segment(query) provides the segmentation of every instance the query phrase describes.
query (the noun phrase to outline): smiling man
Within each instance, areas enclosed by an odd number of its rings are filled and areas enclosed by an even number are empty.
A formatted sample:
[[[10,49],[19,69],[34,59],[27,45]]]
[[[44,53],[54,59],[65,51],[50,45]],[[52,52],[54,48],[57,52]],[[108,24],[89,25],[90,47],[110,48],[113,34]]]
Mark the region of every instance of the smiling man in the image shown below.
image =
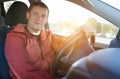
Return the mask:
[[[51,67],[54,56],[55,56],[54,47],[60,48],[60,47],[59,43],[60,45],[62,39],[56,39],[49,30],[45,30],[44,27],[44,26],[47,22],[49,11],[47,5],[41,2],[37,2],[32,4],[31,5],[28,10],[26,14],[27,20],[28,20],[28,24],[27,25],[23,24],[17,24],[8,34],[6,39],[5,52],[6,57],[9,65],[10,67],[10,73],[12,78],[15,79],[54,79],[51,72]],[[52,42],[53,40],[55,44],[52,44]],[[59,47],[53,45],[57,45],[58,44],[59,46]],[[56,41],[58,42],[55,42]]]
[[[49,9],[48,9],[47,5],[42,2],[36,2],[32,4],[31,4],[26,14],[27,20],[28,20],[28,24],[27,25],[23,24],[20,24],[20,23],[15,26],[14,27],[7,35],[5,47],[5,55],[7,59],[8,63],[10,67],[10,73],[12,78],[15,79],[54,79],[54,77],[52,75],[51,68],[53,61],[54,58],[56,53],[64,44],[65,43],[65,39],[60,38],[52,34],[50,30],[46,30],[44,27],[47,22],[49,13]],[[88,30],[86,34],[89,34],[90,34]],[[80,31],[79,33],[84,33]],[[87,35],[85,36],[88,37]]]

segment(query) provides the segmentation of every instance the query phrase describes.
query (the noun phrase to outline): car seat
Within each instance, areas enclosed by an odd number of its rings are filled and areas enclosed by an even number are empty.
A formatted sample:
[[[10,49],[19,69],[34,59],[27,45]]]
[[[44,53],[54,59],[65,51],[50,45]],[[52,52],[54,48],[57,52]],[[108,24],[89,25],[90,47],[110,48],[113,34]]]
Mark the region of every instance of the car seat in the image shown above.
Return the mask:
[[[11,79],[9,73],[9,67],[5,58],[4,52],[4,48],[5,40],[6,36],[9,31],[10,30],[11,30],[13,26],[14,26],[18,23],[27,23],[26,14],[26,12],[28,8],[26,4],[22,2],[18,1],[17,1],[13,3],[9,9],[6,15],[5,20],[5,26],[0,27],[0,79]]]
[[[13,3],[10,7],[5,17],[5,24],[11,27],[15,26],[17,23],[22,23],[27,24],[26,13],[26,12],[28,8],[28,7],[25,3],[18,1],[17,1]]]
[[[10,79],[9,71],[9,67],[6,61],[4,51],[4,47],[6,35],[10,28],[3,26],[5,27],[0,27],[0,79]]]
[[[4,17],[2,16],[0,16],[0,27],[4,27],[5,25]]]

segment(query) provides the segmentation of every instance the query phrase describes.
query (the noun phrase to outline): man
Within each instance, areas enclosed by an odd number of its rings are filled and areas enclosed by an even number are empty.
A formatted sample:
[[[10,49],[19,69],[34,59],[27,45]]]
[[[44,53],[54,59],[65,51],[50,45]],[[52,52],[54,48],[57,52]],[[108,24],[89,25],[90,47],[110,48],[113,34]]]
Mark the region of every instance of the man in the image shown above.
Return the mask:
[[[54,38],[54,36],[52,36],[50,31],[45,31],[44,26],[47,22],[49,12],[48,8],[44,3],[40,2],[36,2],[31,5],[27,12],[28,25],[20,24],[16,25],[13,30],[10,31],[7,36],[6,41],[5,49],[5,53],[8,63],[10,67],[10,73],[13,79],[15,78],[16,79],[51,79],[51,78],[53,79],[51,75],[51,71],[50,70],[52,61],[55,55],[53,54],[55,54],[51,47],[51,45],[55,45],[50,43],[52,42],[51,37]]]
[[[26,14],[27,20],[28,20],[28,24],[27,25],[23,24],[17,24],[7,35],[5,47],[5,55],[7,59],[8,63],[10,67],[10,73],[12,78],[15,79],[54,79],[51,72],[51,68],[54,57],[56,52],[61,48],[64,43],[64,39],[61,39],[53,35],[50,30],[46,30],[45,31],[44,26],[47,22],[49,13],[49,9],[48,9],[47,5],[42,2],[36,2],[32,4],[31,4]]]

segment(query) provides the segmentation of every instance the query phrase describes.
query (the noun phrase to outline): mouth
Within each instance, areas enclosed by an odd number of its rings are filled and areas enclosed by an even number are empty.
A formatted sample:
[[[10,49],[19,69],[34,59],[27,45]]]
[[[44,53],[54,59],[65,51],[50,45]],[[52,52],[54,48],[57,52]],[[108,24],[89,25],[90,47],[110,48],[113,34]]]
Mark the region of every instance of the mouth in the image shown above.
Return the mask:
[[[43,24],[39,22],[35,22],[35,24],[40,25],[41,25]]]

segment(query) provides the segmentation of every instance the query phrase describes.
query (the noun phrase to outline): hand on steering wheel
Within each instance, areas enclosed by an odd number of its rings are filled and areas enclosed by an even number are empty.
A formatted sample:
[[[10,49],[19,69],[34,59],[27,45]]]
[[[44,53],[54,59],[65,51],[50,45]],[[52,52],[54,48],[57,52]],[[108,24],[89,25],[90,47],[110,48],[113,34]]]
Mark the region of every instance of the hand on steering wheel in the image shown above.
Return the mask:
[[[90,53],[94,51],[92,48],[86,49],[83,48],[85,47],[81,47],[79,48],[74,45],[76,45],[76,41],[77,41],[77,45],[79,41],[79,44],[84,45],[85,43],[86,47],[89,47],[89,45],[87,41],[88,37],[89,37],[93,36],[93,32],[94,34],[93,30],[91,30],[90,26],[88,29],[88,26],[84,26],[86,27],[82,27],[77,31],[78,32],[73,35],[72,36],[69,40],[67,40],[66,44],[60,49],[55,58],[53,63],[52,70],[53,74],[58,77],[63,77],[65,75],[67,71],[66,70],[70,67],[71,63],[70,66],[68,63],[64,63],[67,64],[63,66],[67,66],[65,68],[65,70],[59,70],[58,67],[59,65],[58,64],[60,63],[61,57],[64,53],[66,50],[67,49],[69,48],[69,51],[67,51],[68,53],[66,57],[69,59],[69,56],[68,55],[76,52],[74,51],[77,50],[77,53],[80,53],[79,50],[81,51],[82,50],[87,50],[90,52],[83,55],[82,55],[78,57],[83,57],[88,55]],[[96,40],[92,41],[92,42],[96,42],[94,41]],[[80,54],[75,54],[78,55]]]

